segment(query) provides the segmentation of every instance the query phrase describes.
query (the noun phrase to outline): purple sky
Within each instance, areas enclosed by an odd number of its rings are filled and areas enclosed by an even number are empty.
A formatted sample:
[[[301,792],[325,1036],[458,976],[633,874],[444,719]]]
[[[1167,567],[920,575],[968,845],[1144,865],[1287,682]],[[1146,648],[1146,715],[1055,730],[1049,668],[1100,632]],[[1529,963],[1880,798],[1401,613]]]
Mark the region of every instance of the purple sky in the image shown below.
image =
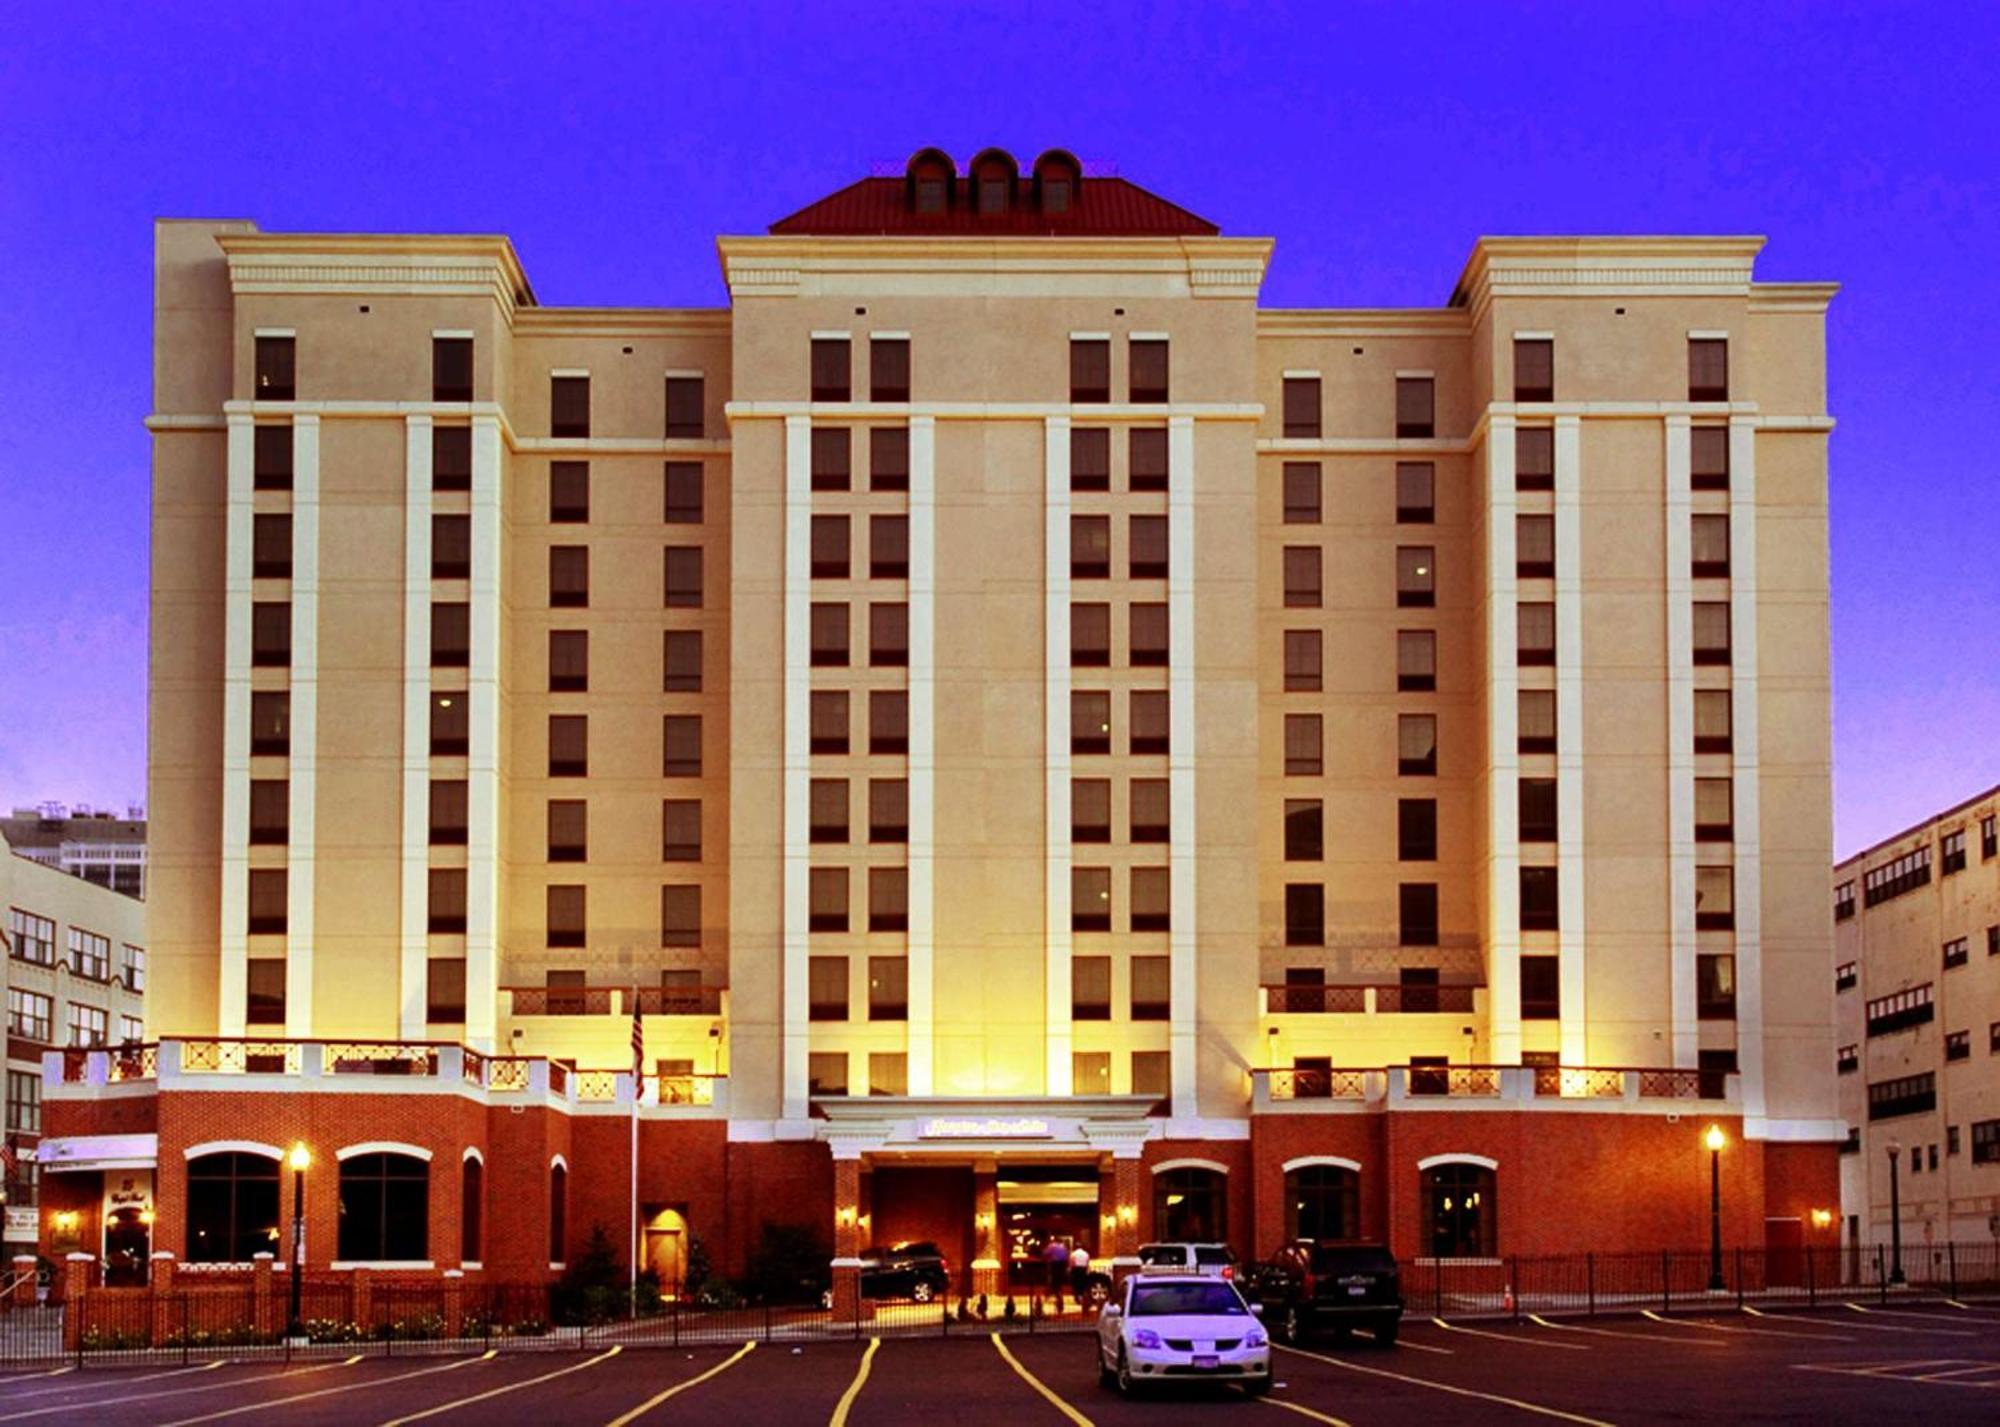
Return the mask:
[[[726,4],[721,5],[15,6],[0,64],[0,807],[46,798],[113,803],[143,797],[151,218],[246,216],[271,229],[508,232],[548,304],[719,304],[713,234],[748,232],[916,147],[1070,147],[1240,233],[1278,238],[1265,302],[1309,306],[1436,305],[1479,233],[1768,233],[1760,277],[1842,282],[1831,318],[1837,847],[1849,852],[2000,780],[2000,509],[1993,495],[2000,240],[2000,30],[1986,6],[1662,5],[1651,18],[1609,24],[1595,5],[1183,6]]]

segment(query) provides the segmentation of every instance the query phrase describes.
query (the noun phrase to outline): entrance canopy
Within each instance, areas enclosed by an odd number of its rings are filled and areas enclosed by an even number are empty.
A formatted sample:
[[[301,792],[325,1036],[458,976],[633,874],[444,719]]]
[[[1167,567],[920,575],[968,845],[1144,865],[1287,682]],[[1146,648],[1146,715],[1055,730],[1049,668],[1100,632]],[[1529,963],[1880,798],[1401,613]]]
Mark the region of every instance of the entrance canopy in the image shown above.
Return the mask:
[[[967,1158],[1028,1159],[1037,1161],[1092,1160],[1106,1153],[1136,1159],[1144,1143],[1158,1133],[1158,1122],[1148,1116],[1157,1096],[1106,1096],[1046,1098],[831,1097],[813,1102],[816,1113],[823,1116],[820,1133],[838,1159],[865,1156],[939,1162],[961,1162]]]

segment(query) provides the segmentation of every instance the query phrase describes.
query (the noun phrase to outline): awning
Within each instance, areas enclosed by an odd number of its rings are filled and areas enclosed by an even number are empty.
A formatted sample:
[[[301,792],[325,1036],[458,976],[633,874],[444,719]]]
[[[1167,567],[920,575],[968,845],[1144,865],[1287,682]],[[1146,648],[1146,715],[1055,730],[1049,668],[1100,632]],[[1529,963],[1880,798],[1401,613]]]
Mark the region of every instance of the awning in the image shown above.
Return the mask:
[[[36,1147],[36,1161],[44,1171],[54,1173],[157,1168],[157,1134],[44,1137]]]

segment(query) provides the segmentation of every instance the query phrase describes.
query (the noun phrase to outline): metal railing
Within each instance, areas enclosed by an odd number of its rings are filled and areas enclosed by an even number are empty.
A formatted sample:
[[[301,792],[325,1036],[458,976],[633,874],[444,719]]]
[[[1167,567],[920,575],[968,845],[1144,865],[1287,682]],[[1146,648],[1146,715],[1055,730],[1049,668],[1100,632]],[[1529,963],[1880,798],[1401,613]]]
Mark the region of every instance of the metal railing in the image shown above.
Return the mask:
[[[201,1038],[179,1040],[180,1073],[249,1073],[298,1075],[300,1067],[301,1044],[281,1039]]]
[[[1275,1100],[1325,1099],[1362,1100],[1366,1098],[1367,1076],[1384,1074],[1378,1070],[1319,1068],[1296,1068],[1268,1071],[1270,1097]]]
[[[1730,1102],[1729,1072],[1690,1068],[1591,1066],[1434,1065],[1328,1068],[1297,1064],[1251,1071],[1253,1114],[1258,1105],[1314,1100],[1361,1102],[1367,1109],[1418,1108],[1433,1100],[1500,1099],[1528,1108],[1558,1108],[1553,1102],[1593,1101],[1635,1108],[1660,1100]]]

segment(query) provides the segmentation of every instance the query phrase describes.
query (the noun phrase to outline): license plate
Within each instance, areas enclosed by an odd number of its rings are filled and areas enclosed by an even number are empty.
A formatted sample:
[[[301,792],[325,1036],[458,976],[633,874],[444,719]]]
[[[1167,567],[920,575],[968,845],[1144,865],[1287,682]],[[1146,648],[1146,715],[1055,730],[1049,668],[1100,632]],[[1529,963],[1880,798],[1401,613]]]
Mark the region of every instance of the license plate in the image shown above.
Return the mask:
[[[1194,1355],[1192,1365],[1198,1369],[1213,1369],[1219,1367],[1219,1356],[1211,1353],[1206,1355]]]
[[[1365,1285],[1350,1285],[1347,1290],[1350,1297],[1359,1297],[1364,1295],[1366,1291]]]

